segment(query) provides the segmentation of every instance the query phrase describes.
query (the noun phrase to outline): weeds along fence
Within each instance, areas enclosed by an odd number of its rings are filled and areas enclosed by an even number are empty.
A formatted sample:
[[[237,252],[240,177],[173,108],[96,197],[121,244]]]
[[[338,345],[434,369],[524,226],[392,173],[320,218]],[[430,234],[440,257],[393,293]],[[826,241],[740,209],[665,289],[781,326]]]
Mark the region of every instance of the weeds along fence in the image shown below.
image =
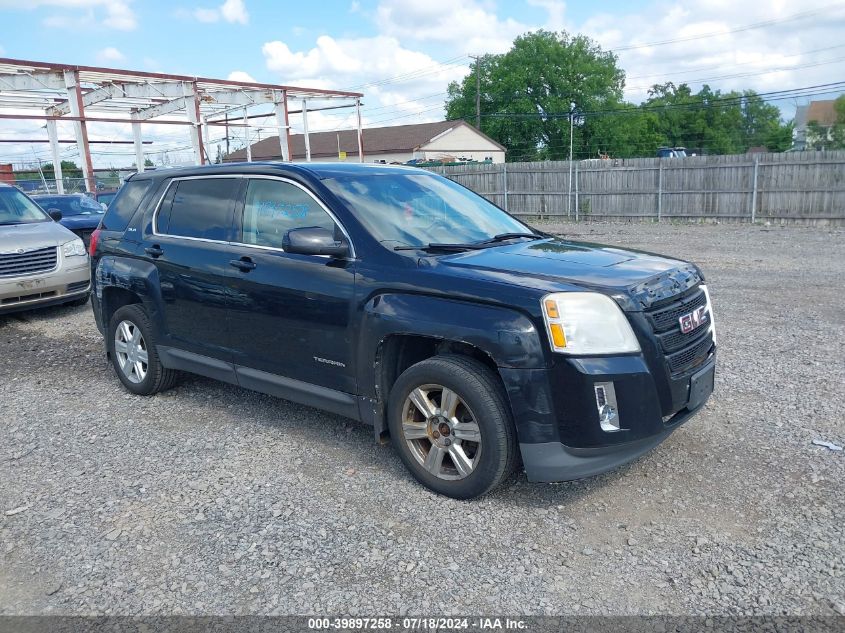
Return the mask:
[[[657,221],[690,221],[713,220],[736,222],[759,222],[845,225],[845,152],[802,152],[674,158],[619,159],[493,164],[473,164],[430,168],[477,192],[514,215],[537,219]]]

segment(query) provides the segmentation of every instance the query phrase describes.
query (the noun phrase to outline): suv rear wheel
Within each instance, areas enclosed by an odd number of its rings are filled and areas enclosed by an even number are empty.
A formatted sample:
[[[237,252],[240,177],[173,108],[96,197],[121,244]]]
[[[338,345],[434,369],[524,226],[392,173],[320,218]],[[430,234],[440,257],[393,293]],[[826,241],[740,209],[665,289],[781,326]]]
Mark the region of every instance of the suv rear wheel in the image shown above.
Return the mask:
[[[504,389],[497,377],[488,367],[469,357],[444,355],[425,360],[410,367],[399,377],[391,390],[388,406],[388,422],[392,441],[402,460],[417,480],[434,491],[453,498],[468,499],[483,495],[497,486],[513,472],[517,459],[517,441]]]
[[[108,331],[107,342],[112,363],[119,379],[130,392],[139,395],[151,395],[170,388],[174,385],[178,377],[178,371],[164,368],[161,363],[156,351],[152,328],[147,314],[141,305],[131,304],[118,309],[111,318]]]

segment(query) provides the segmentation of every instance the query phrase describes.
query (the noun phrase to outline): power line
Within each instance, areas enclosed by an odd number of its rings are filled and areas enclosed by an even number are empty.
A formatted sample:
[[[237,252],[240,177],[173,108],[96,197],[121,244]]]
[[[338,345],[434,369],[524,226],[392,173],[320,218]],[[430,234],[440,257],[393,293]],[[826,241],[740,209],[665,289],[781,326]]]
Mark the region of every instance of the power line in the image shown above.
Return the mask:
[[[675,38],[659,41],[641,44],[618,47],[614,49],[610,49],[611,52],[620,52],[670,44],[685,42],[747,31],[801,19],[826,12],[833,7],[842,7],[843,3],[834,3],[818,9],[796,13],[782,18],[763,21],[746,25],[723,31],[714,32],[679,38]]]
[[[626,80],[633,79],[642,79],[650,77],[661,77],[703,71],[726,68],[724,63],[719,65],[689,68],[683,70],[668,72],[660,72],[642,75],[626,76]],[[830,46],[781,56],[784,58],[797,57],[836,49],[845,48],[845,44]],[[758,62],[755,61],[744,62],[729,64],[727,67],[749,66]]]
[[[751,99],[760,99],[764,101],[771,101],[823,94],[827,94],[845,89],[845,80],[826,84],[746,95],[739,95],[728,97],[711,99],[705,102],[694,102],[678,104],[662,104],[644,105],[606,110],[585,110],[577,111],[575,116],[591,116],[608,114],[613,115],[627,113],[637,113],[651,111],[661,111],[677,109],[697,109],[711,107],[718,104],[727,105],[739,105]],[[571,116],[569,111],[560,113],[491,113],[482,116],[502,118],[539,118],[544,119],[567,118]]]
[[[798,70],[826,65],[843,61],[845,61],[845,56],[833,59],[793,66],[777,68],[766,70],[760,70],[736,74],[725,75],[682,80],[682,83],[699,83],[707,81],[729,79],[753,76],[758,76],[770,74],[778,72]],[[653,84],[649,85],[625,87],[625,90],[640,90],[650,88]]]

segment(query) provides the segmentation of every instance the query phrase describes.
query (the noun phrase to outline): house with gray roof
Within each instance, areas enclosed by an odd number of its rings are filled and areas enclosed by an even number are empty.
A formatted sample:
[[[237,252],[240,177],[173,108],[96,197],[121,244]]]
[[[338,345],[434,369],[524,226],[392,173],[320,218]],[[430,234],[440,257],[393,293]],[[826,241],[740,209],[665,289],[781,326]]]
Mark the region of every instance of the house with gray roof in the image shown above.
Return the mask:
[[[384,127],[364,128],[363,133],[364,163],[405,163],[413,159],[424,160],[469,160],[501,163],[505,161],[506,148],[464,121],[442,121],[438,122]],[[358,148],[357,129],[309,133],[311,161],[342,161],[358,162]],[[272,136],[251,145],[252,160],[281,160],[279,138]],[[293,162],[304,162],[306,158],[305,137],[301,134],[291,134],[290,145]],[[244,148],[228,154],[225,162],[246,160],[247,154]]]

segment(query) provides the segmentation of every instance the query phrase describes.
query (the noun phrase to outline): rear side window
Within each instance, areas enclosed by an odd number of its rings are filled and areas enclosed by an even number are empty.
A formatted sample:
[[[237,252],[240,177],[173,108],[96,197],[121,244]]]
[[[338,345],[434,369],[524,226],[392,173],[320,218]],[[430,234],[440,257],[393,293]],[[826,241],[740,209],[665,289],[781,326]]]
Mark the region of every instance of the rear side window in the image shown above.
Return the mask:
[[[171,187],[172,195],[168,192],[157,219],[156,230],[160,233],[176,236],[224,241],[228,239],[232,221],[234,203],[241,180],[233,178],[203,178],[178,181]]]
[[[153,180],[131,180],[122,187],[109,207],[101,223],[104,230],[117,231],[125,231],[145,195],[153,183]]]

